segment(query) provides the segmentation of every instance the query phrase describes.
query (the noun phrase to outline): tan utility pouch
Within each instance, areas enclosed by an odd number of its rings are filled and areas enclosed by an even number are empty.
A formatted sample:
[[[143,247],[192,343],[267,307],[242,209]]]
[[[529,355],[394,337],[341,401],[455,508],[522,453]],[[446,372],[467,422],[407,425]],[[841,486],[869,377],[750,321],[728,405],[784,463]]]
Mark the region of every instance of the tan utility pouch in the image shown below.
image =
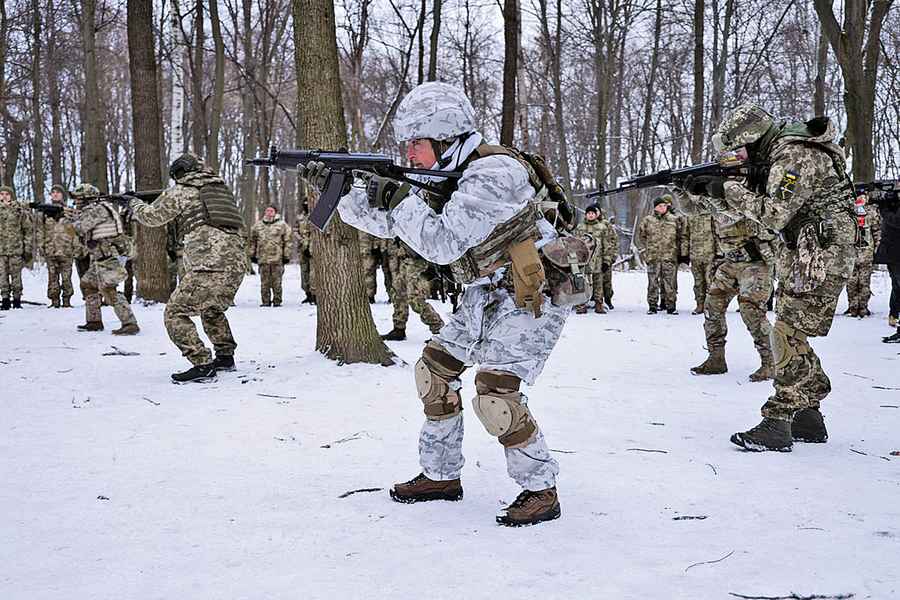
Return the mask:
[[[596,243],[591,235],[577,236],[566,236],[559,237],[541,248],[541,253],[545,261],[546,275],[553,304],[557,306],[572,306],[586,303],[592,296],[592,285],[591,278],[585,276],[585,270],[596,248]]]
[[[516,307],[524,308],[532,312],[536,318],[541,317],[541,307],[543,300],[543,290],[546,279],[543,264],[535,245],[535,240],[531,239],[512,244],[507,251],[511,260]]]

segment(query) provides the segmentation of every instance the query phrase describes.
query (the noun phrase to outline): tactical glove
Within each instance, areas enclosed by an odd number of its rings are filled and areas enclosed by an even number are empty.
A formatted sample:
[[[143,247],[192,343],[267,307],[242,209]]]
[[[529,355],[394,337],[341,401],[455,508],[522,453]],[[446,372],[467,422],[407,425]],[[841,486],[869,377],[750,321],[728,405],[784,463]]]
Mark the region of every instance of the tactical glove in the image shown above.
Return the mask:
[[[22,257],[24,263],[31,263],[33,259],[33,255],[31,251],[27,250],[23,252]]]
[[[256,256],[252,256],[251,258],[251,262],[254,264],[258,264],[258,259]]]
[[[323,162],[311,161],[298,167],[298,175],[304,178],[320,192],[324,191],[331,173],[329,168],[327,168]]]
[[[375,175],[372,175],[367,182],[366,190],[369,206],[379,210],[391,210],[397,206],[409,193],[411,185],[407,183],[401,183],[391,179]]]
[[[686,178],[681,188],[693,195],[697,195],[706,196],[718,199],[724,199],[724,179],[717,177],[701,175],[702,176],[690,176]]]
[[[607,263],[602,263],[601,266],[601,272],[604,273],[608,272],[610,268],[610,265]]]
[[[282,264],[285,265],[289,264],[290,263],[290,259],[286,257],[282,259]]]

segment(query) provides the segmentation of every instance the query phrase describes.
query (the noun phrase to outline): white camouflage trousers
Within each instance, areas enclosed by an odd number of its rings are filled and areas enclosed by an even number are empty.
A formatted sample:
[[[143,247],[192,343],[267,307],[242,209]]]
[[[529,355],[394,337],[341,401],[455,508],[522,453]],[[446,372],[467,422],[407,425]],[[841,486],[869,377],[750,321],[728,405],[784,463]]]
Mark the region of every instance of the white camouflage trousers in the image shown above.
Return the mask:
[[[465,289],[458,311],[434,339],[450,354],[468,367],[477,364],[479,369],[511,373],[531,386],[540,373],[559,337],[571,307],[555,307],[545,300],[542,317],[536,319],[531,312],[516,307],[513,299],[505,289],[493,289],[487,285],[471,285]],[[462,452],[464,428],[463,415],[459,415],[443,420],[426,419],[420,434],[419,445],[420,463],[426,476],[434,480],[447,480],[459,478],[465,461]],[[559,465],[552,457],[539,428],[534,439],[522,448],[505,448],[508,475],[526,490],[537,491],[555,486]],[[528,398],[522,393],[521,400],[525,404]]]

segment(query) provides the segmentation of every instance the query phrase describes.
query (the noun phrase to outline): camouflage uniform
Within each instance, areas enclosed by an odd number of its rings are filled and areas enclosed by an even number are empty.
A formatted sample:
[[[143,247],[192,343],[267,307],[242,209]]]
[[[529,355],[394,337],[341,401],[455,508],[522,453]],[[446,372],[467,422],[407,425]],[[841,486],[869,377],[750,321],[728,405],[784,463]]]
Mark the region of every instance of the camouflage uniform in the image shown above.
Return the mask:
[[[173,290],[177,287],[179,281],[185,277],[183,254],[183,241],[178,233],[177,222],[173,221],[166,224],[167,234],[167,239],[166,246],[168,261],[168,266],[170,285],[170,289]]]
[[[611,266],[615,259],[618,248],[610,244],[610,230],[614,230],[611,224],[600,216],[593,221],[585,220],[576,227],[575,231],[576,235],[586,234],[592,236],[596,243],[595,251],[587,268],[591,276],[593,288],[593,296],[596,312],[602,312],[604,297],[610,301],[612,296],[611,284],[607,295],[604,283],[605,276],[611,271]]]
[[[171,296],[164,312],[164,321],[169,337],[187,359],[195,366],[209,364],[212,357],[210,350],[204,346],[191,317],[199,315],[205,333],[212,343],[217,356],[233,356],[236,345],[225,312],[231,304],[249,265],[242,237],[238,232],[221,229],[203,223],[186,232],[181,220],[204,210],[200,197],[201,187],[208,185],[225,185],[220,178],[206,168],[185,174],[150,205],[134,199],[130,206],[134,219],[141,224],[150,227],[160,227],[178,218],[183,243],[185,275]]]
[[[374,300],[377,290],[377,281],[376,276],[377,266],[377,262],[375,254],[376,238],[362,231],[358,231],[359,248],[361,257],[361,265],[363,272],[365,282],[366,294],[370,301]]]
[[[827,335],[832,323],[839,294],[852,272],[855,258],[856,225],[853,210],[854,194],[847,176],[843,151],[834,143],[835,129],[828,119],[816,119],[805,124],[772,125],[758,143],[760,157],[772,166],[748,182],[724,181],[724,199],[728,205],[770,230],[779,232],[786,241],[779,248],[777,267],[776,321],[772,330],[772,347],[775,363],[775,391],[762,408],[763,417],[790,422],[795,414],[806,408],[818,409],[821,401],[831,391],[831,384],[807,338]],[[735,131],[735,139],[713,142],[725,149],[739,148],[749,142],[739,138],[754,108],[740,107],[719,128],[720,132]]]
[[[705,299],[711,282],[713,262],[716,253],[713,229],[713,216],[708,210],[702,210],[687,217],[686,235],[691,268],[694,282],[693,289],[696,306],[695,313],[703,312]]]
[[[8,203],[0,201],[0,296],[7,300],[11,297],[15,300],[20,300],[23,289],[21,272],[25,264],[32,259],[32,244],[33,226],[29,211],[15,200],[14,189],[3,185],[0,190],[9,192],[12,198]]]
[[[64,305],[68,305],[74,292],[72,281],[72,277],[74,258],[80,250],[76,233],[72,225],[60,218],[54,218],[43,215],[40,222],[38,237],[40,250],[47,263],[48,273],[48,285],[47,294],[53,306],[59,306],[61,298]]]
[[[76,212],[72,222],[74,229],[87,249],[90,259],[90,264],[80,283],[85,302],[86,323],[102,324],[101,306],[103,301],[113,309],[122,326],[136,325],[136,319],[127,301],[122,293],[117,291],[117,285],[126,279],[124,264],[132,251],[131,242],[124,234],[117,206],[107,202],[93,202]],[[114,235],[109,234],[115,231],[119,232]]]
[[[124,296],[130,304],[134,296],[135,280],[135,272],[136,258],[133,253],[128,259],[124,266],[126,273],[123,289]],[[122,217],[125,233],[129,239],[132,247],[136,251],[135,236],[135,226],[128,211],[123,211]]]
[[[856,245],[856,253],[853,272],[848,281],[847,286],[848,308],[846,313],[861,317],[869,315],[868,304],[871,294],[870,282],[873,269],[874,253],[880,242],[881,236],[881,222],[880,213],[874,205],[865,204],[866,214],[864,219],[865,227],[859,227]]]
[[[279,306],[282,302],[282,282],[285,264],[289,262],[292,249],[292,233],[290,228],[279,216],[269,222],[264,218],[252,226],[250,237],[250,250],[251,258],[259,264],[261,301],[264,306],[272,304]]]
[[[311,254],[311,226],[307,213],[299,212],[295,224],[295,233],[298,243],[298,260],[300,267],[301,287],[307,299],[315,295],[315,287],[312,283]]]
[[[431,289],[431,282],[428,277],[429,263],[404,246],[402,242],[398,241],[391,244],[390,257],[390,269],[393,274],[393,327],[398,330],[405,330],[409,315],[410,307],[417,313],[433,334],[437,334],[444,325],[442,318],[427,300]]]
[[[604,220],[607,225],[604,232],[603,248],[605,256],[604,261],[610,267],[603,272],[602,282],[603,284],[603,298],[607,305],[612,309],[612,300],[614,293],[612,282],[613,267],[619,254],[619,236],[614,224],[612,222]]]
[[[647,298],[649,309],[664,308],[672,311],[676,308],[678,257],[686,255],[684,251],[683,220],[673,214],[670,208],[665,214],[661,215],[655,211],[643,219],[639,225],[638,238],[644,249],[642,256],[647,265],[648,283]]]
[[[458,310],[426,347],[417,366],[417,387],[427,413],[419,437],[419,456],[424,475],[434,481],[459,480],[464,461],[462,450],[463,432],[460,373],[477,363],[476,397],[484,401],[489,389],[515,416],[516,431],[528,434],[514,443],[497,434],[506,454],[508,474],[527,491],[543,491],[554,487],[559,468],[541,432],[527,410],[528,398],[518,389],[521,381],[533,386],[559,337],[571,307],[544,303],[540,317],[517,305],[511,292],[502,284],[505,267],[467,284]],[[417,195],[409,195],[388,212],[371,210],[365,189],[355,188],[340,201],[339,209],[342,220],[381,238],[398,237],[429,262],[443,265],[455,263],[469,250],[486,241],[499,226],[519,216],[536,196],[524,166],[513,157],[498,155],[471,160],[442,210],[438,213]],[[453,170],[474,153],[484,139],[475,129],[474,110],[460,91],[444,83],[430,82],[416,87],[400,104],[394,124],[399,140],[423,139],[452,140],[440,156],[440,169]],[[550,222],[538,220],[542,244],[557,237]],[[520,429],[519,415],[527,415],[530,428]]]

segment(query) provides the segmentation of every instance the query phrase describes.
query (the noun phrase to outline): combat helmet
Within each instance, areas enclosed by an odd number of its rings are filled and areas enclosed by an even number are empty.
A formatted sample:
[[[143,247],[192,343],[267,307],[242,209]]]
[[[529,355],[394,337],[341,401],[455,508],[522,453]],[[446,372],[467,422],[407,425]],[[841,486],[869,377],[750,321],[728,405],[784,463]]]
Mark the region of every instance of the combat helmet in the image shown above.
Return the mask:
[[[169,169],[169,174],[171,178],[177,181],[186,175],[190,173],[198,171],[203,168],[203,164],[199,157],[191,153],[184,153],[172,162]]]
[[[100,195],[98,188],[89,183],[81,183],[68,193],[73,199],[95,197]]]
[[[721,121],[711,141],[717,153],[726,152],[735,150],[741,147],[750,145],[764,136],[775,123],[774,117],[760,107],[752,103],[746,103],[737,107]]]
[[[394,121],[394,129],[399,141],[407,141],[424,138],[441,141],[449,140],[476,130],[474,108],[462,90],[452,85],[440,82],[428,82],[415,87],[400,103]]]

